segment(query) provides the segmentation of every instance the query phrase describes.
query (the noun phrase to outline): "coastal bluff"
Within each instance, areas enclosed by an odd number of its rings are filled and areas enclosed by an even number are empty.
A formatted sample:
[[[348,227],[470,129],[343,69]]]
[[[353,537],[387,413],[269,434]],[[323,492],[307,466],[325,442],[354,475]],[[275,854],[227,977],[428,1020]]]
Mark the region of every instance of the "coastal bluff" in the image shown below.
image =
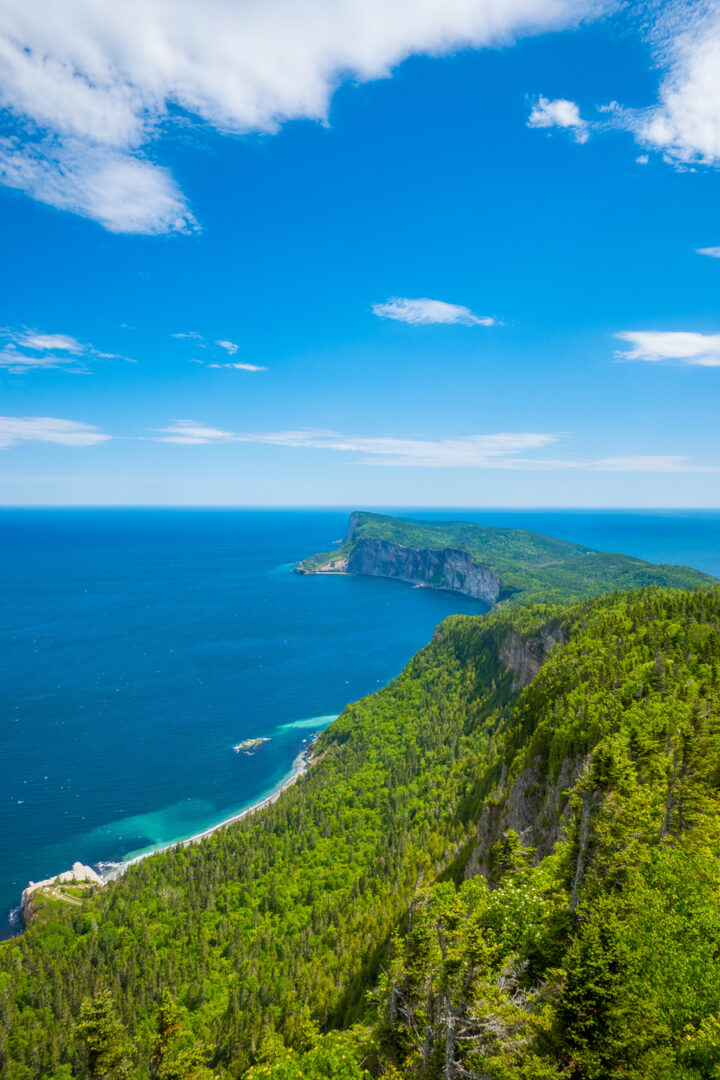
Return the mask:
[[[37,882],[31,881],[22,894],[21,903],[21,913],[23,924],[27,925],[37,914],[43,900],[55,900],[71,904],[81,904],[81,898],[66,890],[65,886],[77,886],[84,890],[87,886],[96,887],[104,884],[97,872],[90,867],[76,861],[70,870],[62,872],[54,877]]]

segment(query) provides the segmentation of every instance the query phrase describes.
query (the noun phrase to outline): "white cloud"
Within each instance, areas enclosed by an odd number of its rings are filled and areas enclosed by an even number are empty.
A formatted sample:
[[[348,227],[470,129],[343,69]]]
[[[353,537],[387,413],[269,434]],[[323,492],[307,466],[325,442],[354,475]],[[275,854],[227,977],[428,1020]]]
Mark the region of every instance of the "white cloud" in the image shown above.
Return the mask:
[[[40,143],[30,144],[15,138],[1,138],[0,143],[0,183],[23,191],[38,201],[94,220],[113,233],[160,234],[170,232],[186,232],[194,228],[196,223],[182,195],[169,172],[137,155],[105,147],[91,147],[77,140],[48,139]]]
[[[667,159],[680,163],[720,164],[720,7],[715,0],[685,0],[664,5],[652,34],[658,63],[665,69],[657,106],[638,116],[634,126],[638,138],[647,145],[663,151]]]
[[[563,99],[550,100],[540,95],[532,109],[527,122],[528,126],[536,128],[549,128],[558,127],[572,130],[577,141],[583,143],[587,141],[588,135],[588,125],[582,118],[577,104],[569,100]]]
[[[695,332],[637,331],[626,331],[615,334],[616,337],[630,344],[631,349],[616,352],[616,358],[624,360],[637,360],[649,362],[678,361],[684,364],[711,367],[720,366],[720,334],[706,334]]]
[[[98,350],[94,346],[82,343],[72,336],[61,333],[46,333],[35,330],[13,330],[9,328],[0,328],[0,339],[4,338],[6,343],[0,346],[0,368],[4,368],[13,374],[23,374],[34,369],[49,369],[62,367],[75,373],[87,374],[90,370],[87,365],[89,361],[100,359],[119,359],[132,362],[129,358]]]
[[[650,0],[637,6],[642,10],[642,29],[651,47],[655,67],[661,72],[657,104],[647,108],[627,108],[614,101],[596,106],[597,112],[605,115],[603,119],[585,123],[575,102],[562,99],[553,101],[540,97],[527,122],[534,127],[572,127],[579,142],[585,142],[589,132],[630,131],[644,150],[660,151],[666,161],[682,169],[699,164],[720,166],[720,4],[715,0]],[[649,159],[645,152],[636,157],[637,164],[647,164]]]
[[[720,245],[715,247],[709,247],[705,248],[697,249],[696,253],[714,258],[720,259]]]
[[[0,173],[5,183],[51,205],[87,216],[114,232],[160,233],[193,229],[194,219],[170,174],[144,157],[143,150],[172,120],[171,111],[178,108],[225,133],[271,132],[290,119],[326,120],[333,91],[345,77],[361,81],[388,77],[396,65],[412,54],[442,55],[462,48],[504,45],[517,37],[571,26],[616,7],[616,0],[432,0],[365,0],[361,3],[320,0],[207,0],[202,6],[195,0],[123,0],[62,0],[6,0],[0,8],[0,103],[14,118],[22,133],[22,140],[5,139],[0,149]]]
[[[234,355],[239,351],[240,346],[233,342],[226,340],[219,340],[215,343],[228,352],[229,355]]]
[[[375,315],[415,325],[442,324],[454,324],[491,326],[495,324],[495,319],[485,316],[476,316],[468,307],[425,298],[414,299],[393,297],[386,302],[374,304],[372,310]]]
[[[59,350],[75,354],[83,352],[85,347],[73,337],[63,334],[47,334],[34,331],[25,331],[18,334],[14,339],[20,346],[38,350]]]
[[[70,420],[44,417],[0,417],[0,448],[7,448],[25,442],[46,442],[78,447],[85,447],[108,441],[111,437],[101,432],[94,426]]]

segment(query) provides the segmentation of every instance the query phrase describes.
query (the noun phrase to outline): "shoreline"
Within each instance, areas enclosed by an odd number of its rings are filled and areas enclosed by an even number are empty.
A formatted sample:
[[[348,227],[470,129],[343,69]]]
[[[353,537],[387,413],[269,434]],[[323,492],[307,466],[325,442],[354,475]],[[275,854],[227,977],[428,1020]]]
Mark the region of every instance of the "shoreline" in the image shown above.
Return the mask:
[[[216,832],[276,802],[283,792],[295,784],[299,778],[305,774],[314,762],[313,748],[319,736],[319,731],[295,758],[290,771],[273,790],[253,804],[192,836],[178,839],[140,853],[118,863],[111,864],[100,862],[95,864],[103,886],[121,877],[131,867],[146,859],[179,846],[185,847],[201,841]],[[25,925],[22,916],[22,904],[9,912],[9,928],[18,927],[17,931],[0,940],[11,940],[22,935]]]
[[[103,885],[122,876],[128,868],[148,858],[179,846],[185,847],[199,842],[216,832],[274,803],[284,791],[296,783],[299,778],[304,775],[313,763],[313,755],[312,750],[318,736],[315,736],[293,761],[291,772],[267,795],[255,803],[190,837],[178,839],[147,851],[142,852],[107,869],[99,871]],[[99,862],[98,867],[104,866]]]

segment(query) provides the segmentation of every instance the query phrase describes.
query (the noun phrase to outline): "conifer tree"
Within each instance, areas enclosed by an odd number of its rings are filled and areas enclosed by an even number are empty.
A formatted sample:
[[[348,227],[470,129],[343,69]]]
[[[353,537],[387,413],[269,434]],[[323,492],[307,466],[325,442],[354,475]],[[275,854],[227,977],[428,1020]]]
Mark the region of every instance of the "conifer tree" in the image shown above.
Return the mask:
[[[84,1000],[76,1027],[76,1031],[82,1042],[84,1050],[84,1066],[83,1075],[92,1080],[121,1080],[128,1075],[130,1068],[130,1054],[131,1046],[125,1029],[117,1014],[112,996],[105,988],[92,998]]]

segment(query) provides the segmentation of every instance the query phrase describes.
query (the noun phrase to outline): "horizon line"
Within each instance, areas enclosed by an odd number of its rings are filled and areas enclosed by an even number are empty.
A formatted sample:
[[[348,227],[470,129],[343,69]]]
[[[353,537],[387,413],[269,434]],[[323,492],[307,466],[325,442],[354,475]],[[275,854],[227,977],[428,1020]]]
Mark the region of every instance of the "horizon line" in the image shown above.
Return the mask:
[[[0,511],[23,510],[200,510],[208,511],[219,510],[231,511],[252,510],[312,510],[373,512],[377,510],[401,510],[495,512],[593,511],[612,512],[633,512],[637,513],[662,511],[683,512],[709,512],[720,513],[720,505],[692,506],[663,505],[647,506],[599,505],[490,505],[485,506],[414,504],[372,504],[372,508],[362,507],[355,503],[259,504],[248,503],[244,504],[202,504],[98,503],[80,503],[58,504],[48,503],[6,504],[0,503]]]

